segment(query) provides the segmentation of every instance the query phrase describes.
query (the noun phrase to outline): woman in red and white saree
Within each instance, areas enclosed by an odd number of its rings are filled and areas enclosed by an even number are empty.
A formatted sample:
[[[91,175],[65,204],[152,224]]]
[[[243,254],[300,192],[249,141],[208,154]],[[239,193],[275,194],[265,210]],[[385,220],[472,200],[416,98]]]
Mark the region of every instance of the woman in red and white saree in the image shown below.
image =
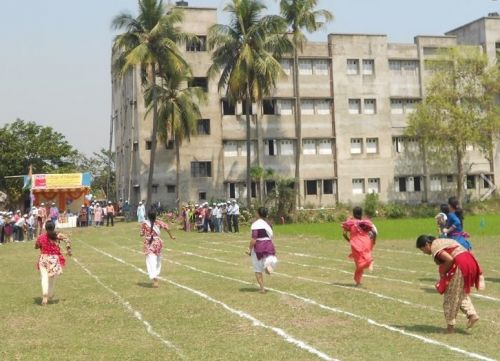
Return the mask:
[[[479,265],[473,254],[468,251],[456,241],[452,239],[437,239],[431,236],[422,235],[417,239],[416,246],[424,253],[432,256],[435,262],[439,267],[440,278],[435,286],[439,293],[444,294],[444,302],[443,304],[444,314],[447,324],[447,333],[453,333],[457,314],[460,309],[468,318],[467,328],[472,327],[479,319],[479,318],[469,296],[472,287],[480,288],[480,280],[481,270]]]
[[[148,219],[140,223],[140,235],[143,236],[143,251],[146,257],[146,265],[149,277],[153,282],[153,287],[156,288],[159,286],[158,279],[161,269],[161,253],[163,245],[163,241],[160,237],[161,229],[165,229],[169,235],[171,239],[176,239],[171,233],[167,224],[161,221],[156,219],[156,212],[150,211],[148,214]]]
[[[376,228],[370,220],[366,219],[362,219],[362,207],[355,207],[353,210],[353,217],[342,223],[343,233],[343,237],[351,244],[351,253],[348,257],[353,259],[356,267],[354,275],[354,279],[356,286],[360,286],[364,270],[367,268],[372,269],[373,259],[372,254],[372,250],[375,244],[377,232]]]
[[[35,249],[40,249],[40,255],[37,264],[41,276],[42,294],[42,305],[46,305],[49,299],[53,299],[55,284],[56,277],[62,273],[62,269],[65,265],[65,259],[61,252],[59,245],[60,241],[64,241],[66,245],[67,255],[71,257],[71,247],[69,239],[60,233],[54,232],[55,224],[51,221],[47,221],[45,224],[45,228],[46,232],[38,236],[37,240],[35,244]]]

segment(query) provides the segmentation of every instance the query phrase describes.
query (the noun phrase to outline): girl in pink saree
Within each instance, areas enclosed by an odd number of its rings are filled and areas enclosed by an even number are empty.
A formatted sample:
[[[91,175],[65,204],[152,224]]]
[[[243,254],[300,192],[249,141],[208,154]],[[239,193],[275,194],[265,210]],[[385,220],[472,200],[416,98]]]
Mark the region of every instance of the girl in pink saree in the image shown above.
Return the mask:
[[[353,210],[353,217],[342,223],[343,233],[343,237],[351,244],[351,254],[348,256],[353,259],[356,267],[354,275],[354,279],[356,286],[360,285],[364,270],[364,269],[369,268],[371,269],[373,263],[372,250],[375,244],[377,233],[376,227],[374,225],[369,219],[362,219],[362,207],[355,207]]]

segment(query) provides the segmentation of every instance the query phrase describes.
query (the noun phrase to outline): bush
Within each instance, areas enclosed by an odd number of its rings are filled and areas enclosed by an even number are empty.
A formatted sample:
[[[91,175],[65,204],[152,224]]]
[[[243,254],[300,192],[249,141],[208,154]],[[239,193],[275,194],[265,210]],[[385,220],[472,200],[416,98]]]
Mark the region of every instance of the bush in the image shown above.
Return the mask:
[[[363,208],[364,208],[364,213],[369,217],[376,217],[378,214],[378,209],[380,206],[379,197],[377,193],[370,193],[366,195]]]
[[[394,203],[388,203],[390,204],[386,204],[384,209],[384,213],[387,218],[401,218],[405,216],[406,215],[405,208],[403,205]]]

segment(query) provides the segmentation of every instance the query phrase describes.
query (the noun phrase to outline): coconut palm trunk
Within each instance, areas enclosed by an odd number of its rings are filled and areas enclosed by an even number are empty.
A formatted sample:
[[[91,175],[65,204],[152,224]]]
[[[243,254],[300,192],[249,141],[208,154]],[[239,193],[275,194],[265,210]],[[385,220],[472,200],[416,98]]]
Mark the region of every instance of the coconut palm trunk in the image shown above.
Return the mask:
[[[151,135],[151,141],[150,160],[148,177],[147,186],[147,194],[146,203],[148,207],[151,207],[153,178],[154,174],[156,153],[157,144],[158,124],[158,101],[157,96],[156,87],[153,87],[153,123]],[[155,84],[156,70],[155,64],[152,64],[152,75],[151,84]]]
[[[294,48],[293,71],[293,86],[294,90],[295,110],[295,121],[296,143],[295,166],[295,180],[294,184],[295,194],[296,195],[295,200],[297,207],[301,207],[300,176],[301,154],[301,146],[302,142],[301,133],[302,128],[301,121],[301,112],[300,95],[298,67],[298,52],[297,47]]]
[[[246,124],[246,148],[247,152],[246,159],[246,182],[247,192],[246,197],[247,207],[250,207],[251,203],[251,178],[250,174],[251,160],[251,143],[250,145],[251,137],[250,116],[251,104],[250,89],[247,81],[246,92],[245,110]]]

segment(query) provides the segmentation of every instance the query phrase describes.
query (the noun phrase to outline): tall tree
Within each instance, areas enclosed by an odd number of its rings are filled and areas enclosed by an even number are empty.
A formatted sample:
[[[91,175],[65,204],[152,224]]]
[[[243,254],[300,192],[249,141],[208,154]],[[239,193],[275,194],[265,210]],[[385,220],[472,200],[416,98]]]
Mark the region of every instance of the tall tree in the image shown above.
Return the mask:
[[[11,200],[17,202],[21,196],[22,180],[15,179],[3,178],[7,176],[27,175],[30,164],[32,167],[33,174],[54,172],[61,173],[69,170],[73,170],[72,161],[78,152],[68,143],[63,134],[56,132],[53,128],[38,125],[33,122],[28,122],[18,119],[12,123],[7,124],[0,129],[0,152],[2,160],[0,162],[0,189],[6,192]]]
[[[458,199],[462,200],[463,196],[466,153],[467,144],[477,146],[488,160],[493,164],[493,147],[499,135],[500,127],[499,106],[495,98],[500,90],[500,80],[498,67],[489,67],[487,57],[474,47],[455,47],[444,50],[436,59],[428,61],[427,66],[434,71],[426,89],[426,98],[409,118],[406,134],[420,139],[421,147],[446,152],[455,165],[457,177],[456,191]]]
[[[208,46],[212,53],[212,64],[208,71],[209,78],[220,76],[218,84],[219,91],[224,91],[228,99],[232,102],[241,102],[244,106],[244,111],[246,118],[246,143],[247,155],[246,170],[247,206],[251,205],[251,178],[250,174],[251,162],[251,143],[250,116],[252,103],[260,101],[275,88],[278,78],[285,75],[280,62],[282,55],[291,50],[291,43],[284,34],[286,30],[286,24],[283,18],[274,15],[262,16],[266,7],[260,0],[232,0],[225,5],[224,9],[229,15],[229,25],[215,24],[208,31]]]
[[[154,106],[154,94],[156,94],[158,105],[159,135],[162,140],[167,142],[172,134],[174,142],[176,161],[176,205],[180,212],[180,172],[181,168],[180,157],[180,146],[185,139],[190,140],[191,135],[197,134],[197,123],[201,116],[199,105],[206,100],[206,95],[203,89],[199,87],[188,87],[190,74],[177,72],[171,73],[165,72],[162,76],[162,82],[155,85],[156,90],[151,87],[146,90],[145,97],[149,112]]]
[[[298,64],[298,56],[299,50],[302,54],[304,45],[307,40],[304,30],[310,33],[320,30],[329,22],[333,20],[333,15],[329,11],[321,9],[316,10],[318,0],[280,0],[280,12],[287,22],[291,32],[292,40],[294,46],[293,51],[293,82],[295,109],[296,148],[295,167],[295,191],[297,202],[297,206],[301,206],[300,177],[300,166],[302,143],[302,132],[300,94]]]
[[[163,73],[162,67],[168,67],[170,72],[184,72],[187,66],[176,44],[184,42],[190,38],[188,34],[184,33],[179,26],[184,18],[181,9],[165,6],[162,0],[138,0],[139,13],[136,19],[128,13],[119,14],[112,20],[112,28],[118,30],[125,30],[125,32],[116,36],[113,45],[113,70],[115,75],[121,77],[134,66],[141,65],[143,86],[150,86],[155,83],[157,76]],[[153,92],[153,121],[151,135],[151,148],[146,203],[151,206],[152,188],[157,144],[158,120],[157,97]]]

